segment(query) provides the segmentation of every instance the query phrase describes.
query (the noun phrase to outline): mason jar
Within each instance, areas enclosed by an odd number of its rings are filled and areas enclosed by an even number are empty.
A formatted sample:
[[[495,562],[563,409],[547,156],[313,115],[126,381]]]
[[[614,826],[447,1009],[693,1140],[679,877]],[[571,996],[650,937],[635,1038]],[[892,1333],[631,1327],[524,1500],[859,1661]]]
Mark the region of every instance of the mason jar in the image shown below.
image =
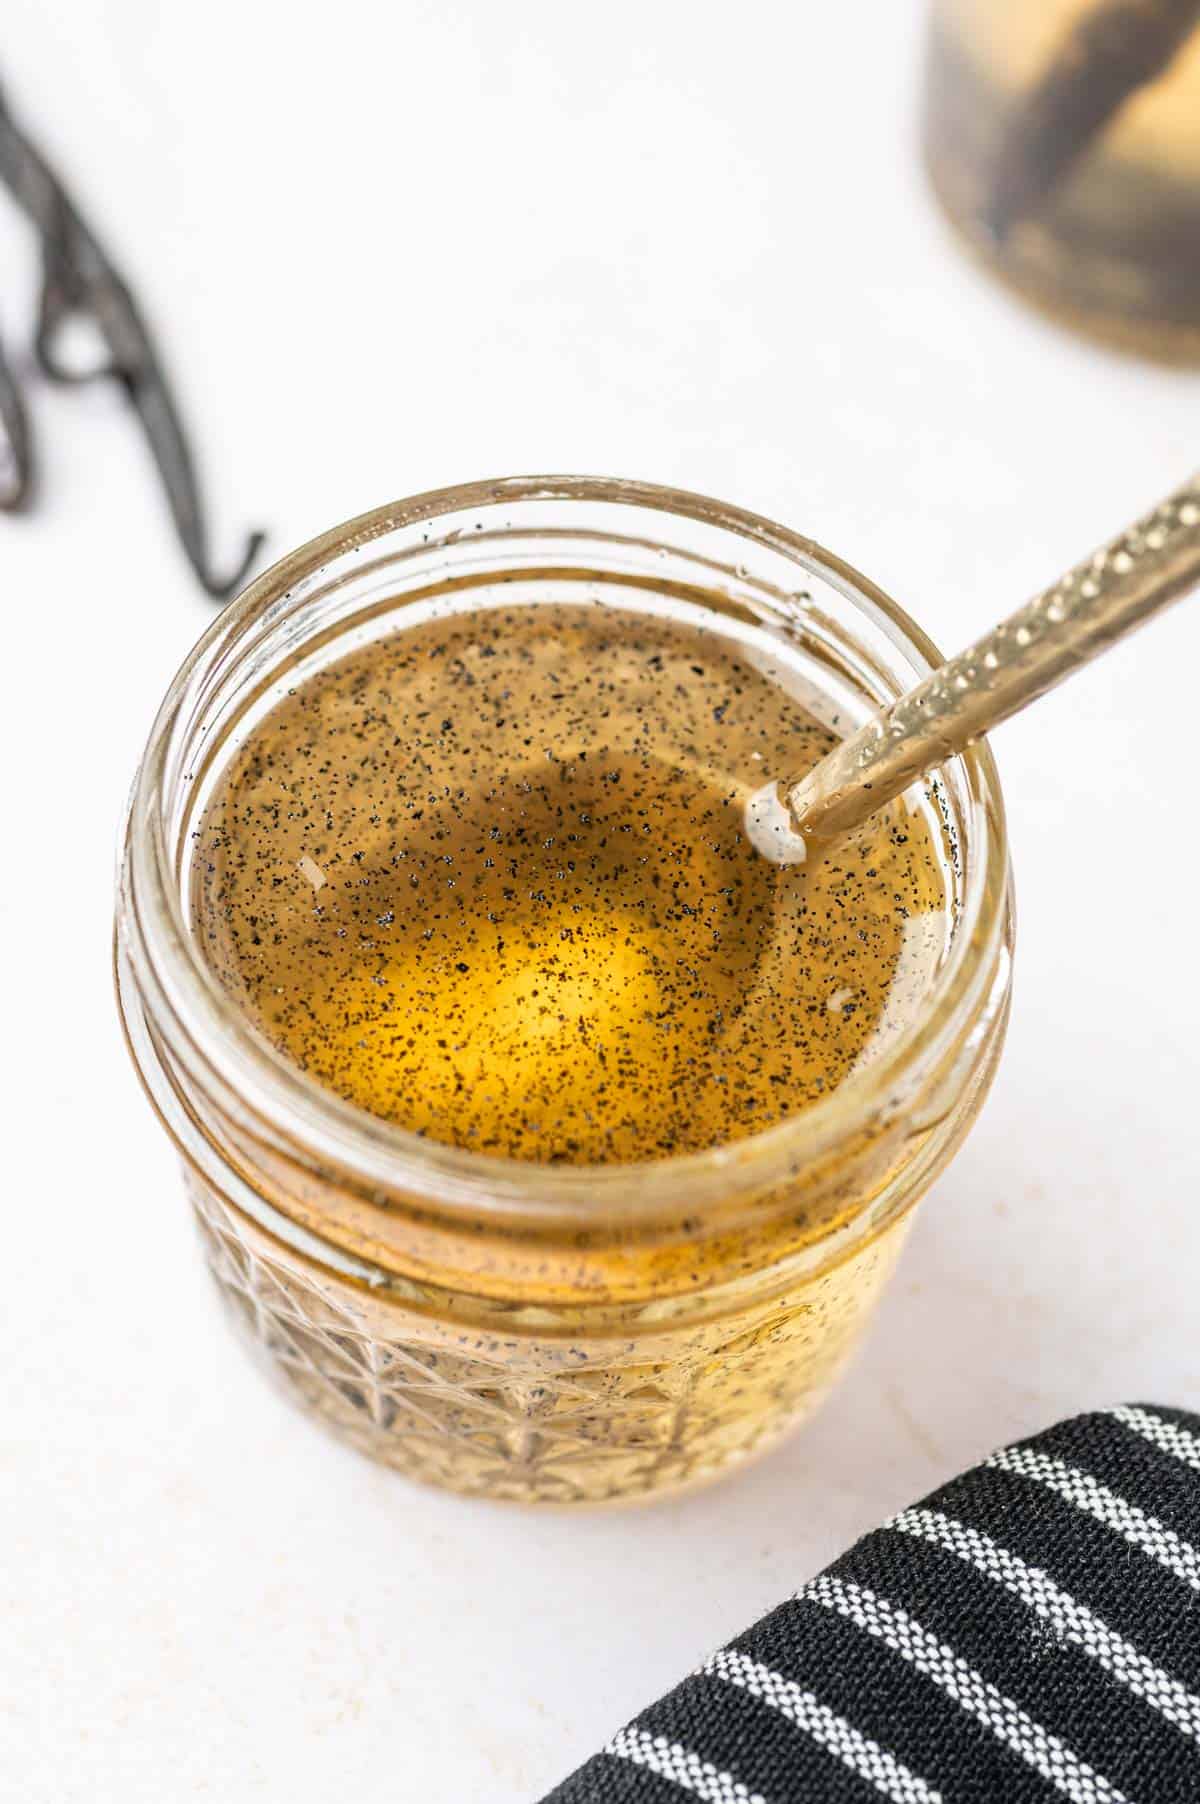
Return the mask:
[[[597,584],[607,597],[679,593],[720,631],[786,654],[847,727],[915,683],[940,659],[925,634],[867,579],[799,533],[709,499],[630,481],[556,477],[485,482],[415,497],[335,528],[270,569],[216,620],[179,671],[157,716],[132,793],[122,847],[116,922],[117,991],[130,1048],[151,1102],[177,1149],[209,1266],[241,1336],[304,1409],[357,1448],[413,1477],[488,1498],[577,1503],[645,1496],[709,1478],[768,1446],[812,1411],[843,1368],[893,1268],[917,1204],[980,1110],[1001,1047],[1009,1000],[1012,905],[1002,804],[990,752],[983,744],[952,761],[907,799],[936,819],[946,906],[920,1004],[873,1056],[805,1111],[733,1143],[635,1164],[551,1165],[454,1148],[365,1113],[304,1075],[261,1036],[204,964],[189,916],[187,854],[207,794],[253,723],[277,698],[349,650],[401,632],[431,594],[513,598]]]
[[[1200,12],[1192,0],[932,0],[928,46],[924,127],[927,161],[935,189],[950,219],[987,267],[1069,324],[1123,347],[1177,362],[1200,358]]]

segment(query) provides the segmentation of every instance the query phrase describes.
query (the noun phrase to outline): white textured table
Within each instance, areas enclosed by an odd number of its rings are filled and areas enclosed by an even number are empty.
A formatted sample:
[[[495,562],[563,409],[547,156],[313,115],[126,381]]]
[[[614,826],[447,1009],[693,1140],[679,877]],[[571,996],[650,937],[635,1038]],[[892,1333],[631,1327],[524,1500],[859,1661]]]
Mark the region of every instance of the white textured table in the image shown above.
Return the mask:
[[[30,1804],[278,1799],[281,1804],[525,1804],[655,1693],[879,1518],[1003,1439],[1100,1400],[1200,1400],[1195,809],[1191,794],[1200,600],[1180,609],[1000,735],[1021,912],[1015,1012],[1006,1060],[985,1117],[926,1207],[869,1345],[834,1403],[810,1431],[732,1483],[672,1505],[584,1517],[514,1513],[421,1492],[328,1443],[259,1381],[227,1334],[197,1257],[171,1157],[123,1058],[108,987],[110,858],[122,799],[153,707],[207,613],[178,559],[138,438],[111,396],[32,391],[45,491],[36,518],[1,525],[5,1184],[0,1504],[0,1797]],[[2,58],[10,97],[60,156],[152,306],[194,423],[222,535],[263,518],[278,549],[379,500],[474,475],[552,468],[636,474],[715,493],[790,522],[849,556],[956,647],[1200,462],[1200,380],[1108,358],[1025,316],[957,259],[931,211],[914,162],[916,5],[521,5],[346,0],[334,10],[110,0],[70,11],[10,0]],[[27,326],[34,277],[24,234],[0,223],[0,321],[11,349]]]

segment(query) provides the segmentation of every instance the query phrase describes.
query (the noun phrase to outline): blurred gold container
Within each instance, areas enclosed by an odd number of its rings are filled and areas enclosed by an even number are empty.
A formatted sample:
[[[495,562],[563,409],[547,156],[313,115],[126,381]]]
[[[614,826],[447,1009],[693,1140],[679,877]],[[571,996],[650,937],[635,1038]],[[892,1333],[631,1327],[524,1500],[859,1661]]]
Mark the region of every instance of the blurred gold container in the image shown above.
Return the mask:
[[[1116,345],[1172,362],[1200,359],[1200,0],[933,0],[927,62],[924,131],[926,155],[936,193],[951,220],[990,269],[1066,323]]]

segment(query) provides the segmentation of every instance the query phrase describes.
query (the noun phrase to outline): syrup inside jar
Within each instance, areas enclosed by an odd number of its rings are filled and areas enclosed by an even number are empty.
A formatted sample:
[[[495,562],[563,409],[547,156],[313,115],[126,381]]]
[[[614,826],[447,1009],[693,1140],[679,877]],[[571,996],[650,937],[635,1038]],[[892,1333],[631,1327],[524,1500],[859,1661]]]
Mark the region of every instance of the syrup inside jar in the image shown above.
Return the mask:
[[[192,840],[192,926],[215,977],[277,1051],[316,1081],[367,1112],[444,1143],[509,1158],[578,1164],[651,1160],[731,1142],[786,1120],[828,1093],[913,1019],[947,942],[946,854],[927,811],[895,807],[802,867],[772,864],[746,838],[745,801],[771,773],[802,773],[835,743],[837,722],[822,721],[788,656],[671,612],[542,600],[536,605],[458,605],[345,654],[283,695],[254,724],[213,785]]]

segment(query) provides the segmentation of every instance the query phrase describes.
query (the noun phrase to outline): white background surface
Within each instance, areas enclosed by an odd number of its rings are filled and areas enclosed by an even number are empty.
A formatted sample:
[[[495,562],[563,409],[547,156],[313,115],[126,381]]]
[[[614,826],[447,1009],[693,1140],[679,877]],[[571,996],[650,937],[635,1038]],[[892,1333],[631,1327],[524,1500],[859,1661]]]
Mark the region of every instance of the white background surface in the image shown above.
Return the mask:
[[[1085,1406],[1137,1396],[1200,1405],[1195,771],[1200,599],[1181,608],[998,735],[1021,904],[1016,1005],[1004,1067],[982,1122],[925,1209],[865,1353],[821,1420],[765,1463],[706,1494],[625,1514],[525,1514],[423,1492],[341,1450],[276,1399],[228,1336],[201,1268],[170,1155],[126,1066],[108,988],[111,856],[122,800],[160,692],[209,615],[177,554],[138,435],[113,396],[29,390],[45,480],[36,516],[0,523],[4,1178],[0,1470],[0,1797],[28,1804],[163,1804],[186,1799],[529,1804],[654,1694],[879,1519],[1001,1441]],[[1200,379],[1114,359],[1029,318],[960,261],[931,210],[914,159],[916,4],[668,4],[345,0],[334,8],[8,0],[2,70],[12,101],[63,163],[159,323],[196,435],[225,551],[243,524],[268,522],[277,552],[367,505],[450,481],[537,468],[627,473],[715,493],[808,531],[859,564],[955,649],[1200,462]],[[0,326],[20,361],[35,290],[26,234],[0,226]]]

